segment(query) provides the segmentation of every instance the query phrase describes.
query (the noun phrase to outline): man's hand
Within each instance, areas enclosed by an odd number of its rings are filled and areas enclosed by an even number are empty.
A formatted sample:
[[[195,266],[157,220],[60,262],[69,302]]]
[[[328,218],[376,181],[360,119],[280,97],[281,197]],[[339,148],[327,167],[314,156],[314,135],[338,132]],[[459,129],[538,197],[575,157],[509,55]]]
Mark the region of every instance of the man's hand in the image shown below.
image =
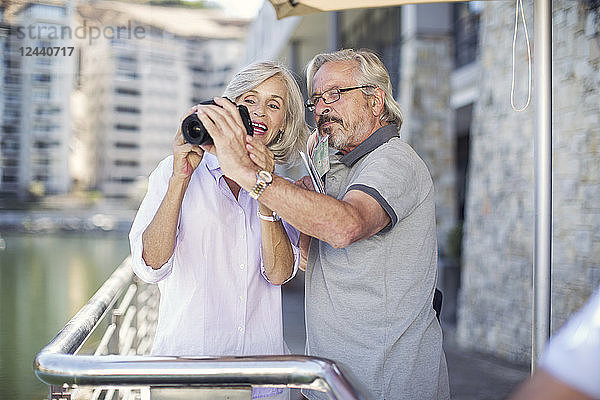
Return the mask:
[[[243,186],[243,177],[252,170],[251,179],[254,180],[254,174],[257,168],[251,159],[246,149],[246,139],[247,133],[237,107],[228,100],[224,98],[215,98],[214,100],[217,105],[203,105],[199,107],[197,114],[200,120],[214,141],[214,145],[202,146],[203,150],[216,154],[221,168],[227,177],[231,178],[239,184]]]
[[[181,132],[181,123],[174,140],[173,147],[174,160],[173,167],[173,177],[177,179],[181,179],[185,180],[190,178],[192,174],[201,161],[204,153],[204,150],[198,146],[186,143]],[[198,106],[194,106],[189,112],[185,114],[181,121],[189,115],[197,111]]]
[[[268,149],[266,145],[259,140],[254,139],[253,136],[246,135],[246,139],[247,141],[246,148],[252,161],[257,165],[259,169],[268,171],[273,173],[275,165],[273,153]]]
[[[315,191],[314,186],[310,177],[308,176],[303,176],[302,178],[298,179],[295,183],[295,185],[307,190],[311,191]]]

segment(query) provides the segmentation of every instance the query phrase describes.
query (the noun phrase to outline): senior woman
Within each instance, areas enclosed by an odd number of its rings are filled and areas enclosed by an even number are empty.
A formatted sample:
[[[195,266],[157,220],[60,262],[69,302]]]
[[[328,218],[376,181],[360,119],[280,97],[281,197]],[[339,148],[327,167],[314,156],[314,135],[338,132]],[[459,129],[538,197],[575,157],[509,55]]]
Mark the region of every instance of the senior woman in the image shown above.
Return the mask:
[[[295,246],[299,233],[259,202],[259,191],[248,193],[221,171],[213,146],[187,144],[179,130],[174,142],[172,155],[164,159],[150,175],[148,191],[138,211],[129,235],[134,272],[144,281],[158,284],[161,296],[157,329],[152,351],[153,355],[200,356],[285,354],[287,349],[283,340],[282,314],[280,285],[293,277],[299,264],[299,249]],[[301,93],[292,75],[285,67],[268,61],[248,66],[234,76],[223,95],[236,103],[247,106],[255,135],[246,137],[247,148],[258,170],[273,172],[274,163],[287,163],[304,145],[307,132]],[[237,109],[225,100],[216,98],[217,105],[197,105],[189,113],[202,114],[202,110],[222,112],[227,117],[220,129],[241,130],[243,124]],[[263,388],[253,391],[253,397],[281,396],[282,389]]]

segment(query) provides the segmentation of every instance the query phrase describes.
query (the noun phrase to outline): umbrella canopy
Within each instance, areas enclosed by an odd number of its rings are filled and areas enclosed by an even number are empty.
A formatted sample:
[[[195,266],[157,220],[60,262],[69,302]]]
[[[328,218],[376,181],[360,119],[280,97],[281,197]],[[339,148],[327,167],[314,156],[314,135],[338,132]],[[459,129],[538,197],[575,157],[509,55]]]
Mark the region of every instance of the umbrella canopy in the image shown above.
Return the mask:
[[[406,4],[418,4],[455,1],[462,1],[460,0],[369,0],[269,0],[276,12],[278,20],[290,16],[300,16],[318,12],[333,11],[347,9],[369,8],[394,6]]]

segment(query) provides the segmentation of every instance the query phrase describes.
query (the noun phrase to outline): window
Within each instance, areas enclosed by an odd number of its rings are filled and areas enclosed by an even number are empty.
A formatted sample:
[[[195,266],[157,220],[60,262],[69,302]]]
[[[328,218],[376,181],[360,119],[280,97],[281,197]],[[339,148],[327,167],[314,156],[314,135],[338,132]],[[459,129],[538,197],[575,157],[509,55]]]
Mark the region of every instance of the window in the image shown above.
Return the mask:
[[[454,22],[455,58],[455,68],[459,68],[477,60],[479,22],[481,10],[481,4],[461,3],[453,4]]]
[[[137,167],[139,166],[139,162],[132,160],[116,160],[114,163],[115,166],[124,167]]]
[[[128,80],[134,80],[138,79],[138,77],[137,73],[121,69],[117,69],[116,71],[116,75],[119,77],[124,78]]]
[[[33,131],[36,132],[51,132],[57,128],[58,127],[54,125],[42,124],[35,124],[33,128]]]
[[[50,100],[51,96],[50,88],[46,87],[42,87],[44,88],[36,88],[33,92],[33,100],[37,100],[42,101]]]
[[[51,5],[41,4],[36,4],[31,7],[28,14],[32,16],[38,17],[51,18],[60,18],[66,16],[66,11],[65,7]]]
[[[115,93],[125,95],[138,96],[141,94],[139,90],[136,89],[124,88],[119,87],[115,89]]]
[[[209,71],[206,67],[202,66],[190,66],[190,70],[194,72],[198,72],[201,73],[205,72],[209,72]]]
[[[45,149],[58,146],[61,144],[57,141],[48,141],[50,142],[42,141],[36,141],[34,144],[34,148],[37,149]]]
[[[140,146],[136,143],[117,142],[114,145],[115,148],[124,149],[138,149],[139,147]]]
[[[11,125],[4,125],[3,129],[4,133],[9,134],[13,133],[12,134],[20,132],[17,126],[13,124],[9,124]]]
[[[45,116],[52,115],[58,113],[60,113],[61,109],[58,107],[41,107],[37,108],[37,114],[40,115]]]
[[[18,84],[20,81],[19,76],[11,74],[7,74],[5,77],[5,83],[8,84]]]
[[[3,139],[1,145],[2,149],[5,150],[10,151],[8,150],[18,151],[20,147],[18,142],[15,140],[7,139]]]
[[[33,77],[33,81],[36,82],[50,82],[51,80],[51,76],[48,74],[34,74]]]
[[[50,57],[35,57],[36,66],[37,65],[42,65],[47,66],[52,64],[52,58]]]
[[[139,108],[132,107],[126,106],[116,106],[115,109],[116,112],[127,113],[136,114],[140,114],[141,112]]]
[[[135,131],[140,131],[139,126],[131,125],[119,124],[117,124],[113,127],[118,130],[130,131],[134,132]]]
[[[113,182],[127,184],[135,182],[135,179],[131,177],[115,177],[111,178],[112,183]]]
[[[136,62],[136,58],[131,56],[121,55],[120,55],[116,57],[117,59],[117,61],[124,63],[134,63]]]

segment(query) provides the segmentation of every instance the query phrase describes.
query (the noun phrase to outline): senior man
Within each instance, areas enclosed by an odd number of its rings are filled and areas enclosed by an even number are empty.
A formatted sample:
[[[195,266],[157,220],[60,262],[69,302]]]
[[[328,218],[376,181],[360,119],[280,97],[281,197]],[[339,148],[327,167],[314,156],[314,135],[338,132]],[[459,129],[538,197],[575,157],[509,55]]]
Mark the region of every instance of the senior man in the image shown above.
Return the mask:
[[[437,277],[437,248],[433,181],[425,163],[399,135],[402,118],[399,107],[393,97],[389,75],[380,59],[370,51],[343,50],[315,56],[307,67],[308,109],[314,112],[318,132],[315,143],[327,143],[337,151],[325,164],[325,195],[302,187],[313,188],[305,178],[295,185],[278,176],[256,170],[247,154],[253,139],[245,136],[241,125],[237,135],[224,136],[216,130],[213,135],[217,156],[225,173],[263,203],[297,228],[310,240],[305,278],[307,354],[332,359],[355,381],[368,399],[449,399],[447,366],[442,346],[442,331],[432,306]],[[221,122],[218,115],[202,115],[201,119],[209,131]],[[310,399],[324,398],[319,392],[307,392]]]

